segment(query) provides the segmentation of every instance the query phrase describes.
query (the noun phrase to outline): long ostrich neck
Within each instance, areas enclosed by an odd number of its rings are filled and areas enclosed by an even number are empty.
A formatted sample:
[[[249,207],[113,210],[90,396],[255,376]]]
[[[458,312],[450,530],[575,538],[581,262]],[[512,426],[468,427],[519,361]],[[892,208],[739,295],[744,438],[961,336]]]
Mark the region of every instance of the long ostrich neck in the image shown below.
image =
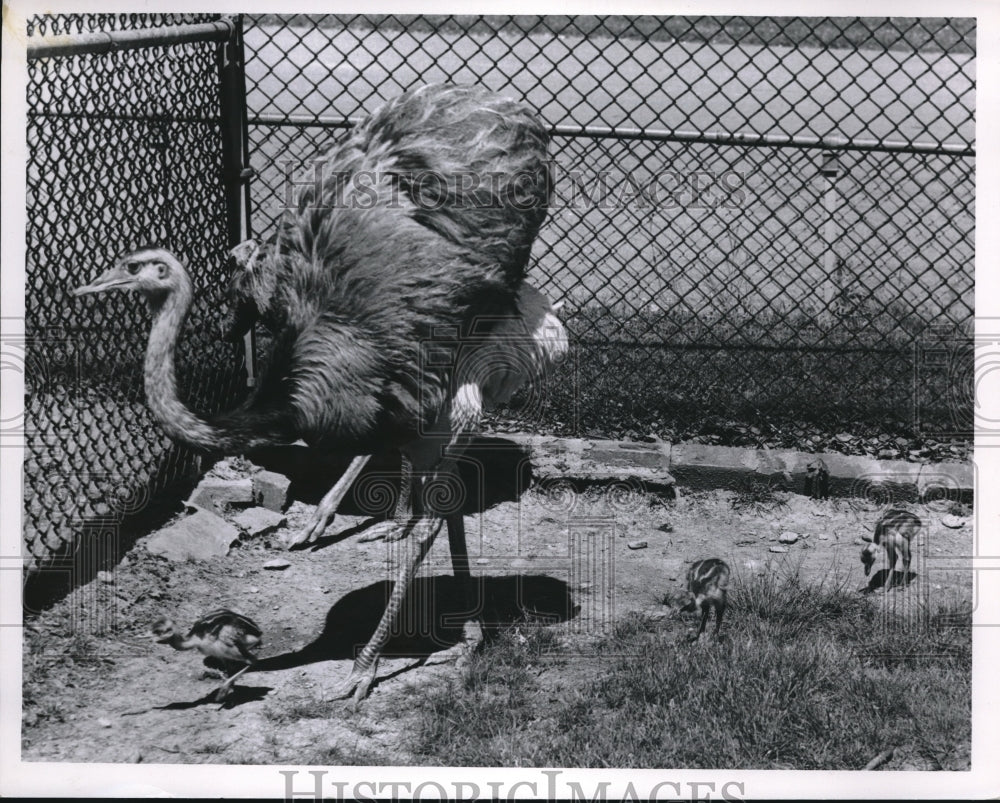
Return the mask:
[[[185,276],[178,289],[151,301],[154,319],[148,342],[144,366],[144,385],[148,403],[154,417],[169,437],[196,448],[224,451],[237,445],[230,434],[198,417],[178,398],[175,371],[176,346],[194,295]]]

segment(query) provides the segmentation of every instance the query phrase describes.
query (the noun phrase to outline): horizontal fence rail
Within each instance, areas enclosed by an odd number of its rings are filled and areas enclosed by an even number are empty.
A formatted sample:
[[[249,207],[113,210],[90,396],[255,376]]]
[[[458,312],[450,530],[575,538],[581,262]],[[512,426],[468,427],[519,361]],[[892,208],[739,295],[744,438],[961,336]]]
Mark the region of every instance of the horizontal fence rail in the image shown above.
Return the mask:
[[[857,139],[805,137],[718,132],[684,131],[669,131],[654,129],[617,128],[556,125],[549,130],[555,136],[603,139],[714,143],[720,145],[742,145],[747,147],[812,148],[830,150],[852,150],[909,153],[932,153],[971,157],[975,156],[974,146],[951,143],[886,141]],[[298,115],[253,115],[248,122],[253,125],[300,128],[319,127],[334,130],[349,130],[364,118],[344,119]]]
[[[145,29],[79,34],[56,35],[39,42],[29,41],[26,50],[28,59],[33,59],[90,54],[103,54],[149,47],[166,47],[195,42],[224,42],[232,38],[235,32],[235,26],[231,20],[222,20],[209,23],[153,29]]]

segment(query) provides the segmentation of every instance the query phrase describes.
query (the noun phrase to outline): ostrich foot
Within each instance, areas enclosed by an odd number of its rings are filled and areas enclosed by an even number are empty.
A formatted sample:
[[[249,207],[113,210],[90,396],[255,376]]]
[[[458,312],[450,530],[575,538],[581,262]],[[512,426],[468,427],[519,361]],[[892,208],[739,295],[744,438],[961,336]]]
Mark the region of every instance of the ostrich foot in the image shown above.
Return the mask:
[[[368,528],[359,539],[360,542],[370,542],[379,540],[394,541],[399,540],[406,535],[405,525],[402,525],[393,519],[390,519],[377,523]]]
[[[353,695],[353,702],[354,708],[366,697],[375,678],[379,662],[377,657],[368,669],[360,668],[356,661],[350,674],[337,688],[333,694],[332,699],[344,699]]]
[[[322,502],[316,510],[308,525],[303,529],[297,532],[289,534],[286,538],[286,546],[291,547],[316,541],[333,521],[336,514],[336,508],[329,511],[322,510]]]
[[[454,661],[457,668],[462,668],[468,665],[472,657],[483,641],[483,634],[480,622],[471,618],[464,623],[462,638],[455,644],[445,650],[429,655],[425,663],[430,666]]]
[[[221,685],[214,693],[214,702],[222,702],[230,695],[232,688],[232,683],[229,681]]]
[[[317,506],[309,525],[302,531],[290,535],[285,542],[289,548],[305,543],[316,541],[332,522],[340,505],[351,486],[357,478],[370,458],[370,455],[363,455],[354,458],[349,467],[331,489],[326,493]]]

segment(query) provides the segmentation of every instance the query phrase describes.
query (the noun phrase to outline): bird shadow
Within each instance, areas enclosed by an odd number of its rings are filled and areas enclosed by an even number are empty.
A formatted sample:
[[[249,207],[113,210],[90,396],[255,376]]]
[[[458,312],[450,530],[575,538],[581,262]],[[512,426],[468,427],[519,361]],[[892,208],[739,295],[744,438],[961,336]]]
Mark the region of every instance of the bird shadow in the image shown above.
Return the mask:
[[[522,445],[502,437],[474,436],[458,460],[458,470],[465,492],[464,504],[461,512],[466,515],[475,514],[506,501],[516,501],[531,482],[530,452]],[[346,470],[354,456],[341,455],[297,445],[261,448],[253,453],[254,462],[266,469],[283,474],[290,480],[289,497],[307,504],[317,504]],[[383,520],[395,511],[399,487],[400,459],[399,453],[385,453],[372,456],[339,507],[338,512],[348,515],[373,517],[377,520]],[[377,492],[372,493],[373,483],[379,483]],[[332,537],[340,541],[344,533],[339,533]]]
[[[464,623],[478,616],[485,640],[491,640],[502,628],[529,618],[534,622],[553,623],[566,621],[579,614],[580,606],[574,603],[568,584],[559,579],[543,575],[496,576],[482,576],[470,578],[467,597],[460,581],[452,576],[419,577],[412,582],[401,607],[393,633],[381,654],[387,658],[416,658],[418,665],[437,652],[447,649],[462,640]],[[247,673],[288,669],[322,661],[354,659],[374,633],[384,611],[393,586],[391,581],[381,581],[350,592],[329,608],[321,633],[310,643],[298,650],[260,659]]]
[[[262,701],[274,688],[267,686],[249,686],[235,685],[221,702],[216,697],[216,688],[198,699],[189,701],[178,701],[133,711],[122,712],[121,716],[132,716],[155,711],[173,711],[188,710],[209,705],[214,705],[219,709],[232,709],[243,704]]]
[[[303,551],[307,550],[314,552],[352,537],[365,531],[374,525],[387,520],[383,517],[371,517],[343,530],[319,537],[314,541],[291,546],[289,551]]]
[[[908,586],[916,577],[918,573],[911,571],[907,572],[899,571],[892,569],[881,569],[872,576],[863,590],[863,593],[872,593],[881,589],[887,590],[892,588]]]

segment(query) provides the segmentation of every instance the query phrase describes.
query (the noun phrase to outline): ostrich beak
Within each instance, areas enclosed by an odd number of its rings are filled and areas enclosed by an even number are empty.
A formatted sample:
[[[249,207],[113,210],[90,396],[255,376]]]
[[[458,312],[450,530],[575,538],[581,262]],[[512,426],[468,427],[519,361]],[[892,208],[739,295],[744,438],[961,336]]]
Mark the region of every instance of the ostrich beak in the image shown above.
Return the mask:
[[[74,296],[97,293],[120,288],[124,289],[131,285],[134,277],[129,274],[120,266],[116,265],[107,271],[90,284],[79,287],[72,291]]]

